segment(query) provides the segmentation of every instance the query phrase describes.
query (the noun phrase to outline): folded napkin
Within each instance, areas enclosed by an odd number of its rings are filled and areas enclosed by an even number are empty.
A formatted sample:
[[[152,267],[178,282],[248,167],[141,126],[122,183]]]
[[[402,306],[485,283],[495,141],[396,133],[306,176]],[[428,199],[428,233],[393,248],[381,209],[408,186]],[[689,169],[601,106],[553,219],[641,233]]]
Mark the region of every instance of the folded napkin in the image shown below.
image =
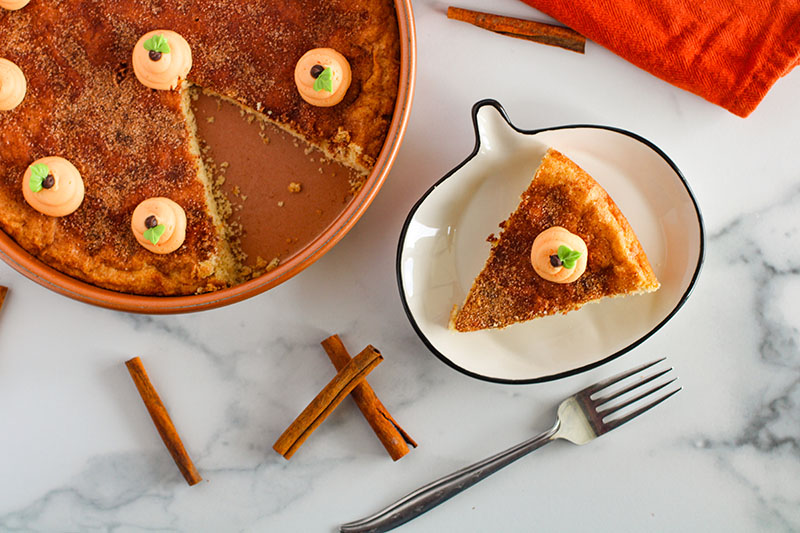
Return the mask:
[[[757,106],[774,83],[800,62],[800,1],[793,0],[522,0],[643,69],[679,87],[692,92],[743,117],[748,116]]]

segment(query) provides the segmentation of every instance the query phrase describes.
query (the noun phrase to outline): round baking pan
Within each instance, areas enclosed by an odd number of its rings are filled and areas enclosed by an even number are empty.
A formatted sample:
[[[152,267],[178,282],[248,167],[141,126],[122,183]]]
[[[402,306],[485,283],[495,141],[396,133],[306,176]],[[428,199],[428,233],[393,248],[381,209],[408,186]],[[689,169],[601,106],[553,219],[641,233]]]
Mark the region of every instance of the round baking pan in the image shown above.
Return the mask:
[[[342,239],[363,214],[374,198],[387,177],[403,139],[410,113],[415,81],[416,47],[413,14],[410,0],[395,0],[399,30],[401,56],[398,94],[390,127],[382,149],[373,168],[362,187],[326,228],[276,268],[238,285],[214,292],[187,296],[166,297],[133,295],[103,289],[68,276],[46,265],[23,249],[5,233],[0,230],[0,258],[22,274],[45,287],[71,298],[102,307],[131,312],[159,314],[192,312],[214,308],[237,302],[265,291],[291,278],[316,261]]]

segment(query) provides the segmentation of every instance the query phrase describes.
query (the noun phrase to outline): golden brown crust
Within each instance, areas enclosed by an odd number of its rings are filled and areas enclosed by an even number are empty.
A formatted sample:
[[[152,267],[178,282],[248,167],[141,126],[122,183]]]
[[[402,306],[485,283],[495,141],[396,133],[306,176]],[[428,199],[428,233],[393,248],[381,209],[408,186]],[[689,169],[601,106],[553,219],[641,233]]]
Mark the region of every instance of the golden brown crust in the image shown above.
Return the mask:
[[[349,157],[366,169],[379,153],[390,121],[398,84],[399,42],[392,2],[329,0],[325,2],[268,0],[161,1],[151,0],[54,0],[33,2],[20,12],[0,11],[0,54],[21,66],[29,83],[26,99],[14,111],[0,112],[0,226],[28,251],[60,271],[103,287],[138,294],[188,294],[224,287],[233,281],[230,273],[215,270],[222,243],[206,203],[204,184],[198,179],[200,161],[191,150],[192,135],[183,110],[180,92],[151,91],[137,81],[130,66],[131,49],[140,35],[156,27],[177,30],[191,43],[194,61],[190,80],[265,113],[315,144],[328,145],[343,158]],[[56,219],[39,214],[25,203],[19,186],[26,167],[37,158],[55,154],[73,162],[85,179],[86,195],[83,205],[72,215]],[[327,109],[306,105],[293,86],[294,63],[307,49],[330,45],[346,55],[353,68],[354,83],[341,105]],[[139,246],[129,230],[130,216],[137,203],[152,196],[166,196],[178,202],[186,211],[188,221],[185,245],[173,254],[158,257]]]
[[[397,23],[393,3],[386,0],[249,0],[190,0],[166,2],[159,0],[107,1],[102,3],[106,18],[113,21],[117,48],[128,53],[139,36],[151,29],[163,27],[180,33],[192,46],[193,67],[189,75],[191,81],[258,111],[268,112],[269,118],[292,129],[315,144],[328,144],[343,156],[352,155],[362,168],[368,169],[379,153],[393,113],[399,77],[399,40]],[[294,82],[294,66],[306,51],[320,47],[333,48],[346,57],[352,69],[352,82],[342,103],[327,109],[306,104],[299,95]],[[347,132],[349,141],[343,143],[340,131]]]
[[[550,149],[545,156],[529,187],[523,194],[518,209],[501,225],[503,231],[494,243],[486,264],[475,280],[464,304],[452,322],[452,327],[460,332],[490,328],[499,328],[538,317],[575,310],[587,303],[604,297],[657,290],[659,285],[642,248],[627,220],[603,188],[583,170],[558,151]],[[581,237],[589,248],[586,272],[575,283],[559,284],[546,281],[535,273],[530,261],[531,244],[539,233],[552,226],[561,226]]]

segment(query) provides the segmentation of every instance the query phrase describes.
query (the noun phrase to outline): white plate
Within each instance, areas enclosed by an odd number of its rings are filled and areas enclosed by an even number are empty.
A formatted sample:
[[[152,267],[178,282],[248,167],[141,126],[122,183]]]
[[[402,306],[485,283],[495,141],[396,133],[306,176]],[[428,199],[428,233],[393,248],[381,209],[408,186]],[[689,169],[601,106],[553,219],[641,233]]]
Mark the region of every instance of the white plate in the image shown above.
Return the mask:
[[[704,257],[704,231],[701,213],[687,183],[673,162],[653,144],[633,133],[605,126],[575,125],[527,131],[514,128],[499,102],[486,100],[476,103],[472,110],[477,140],[472,154],[431,188],[412,209],[401,232],[397,261],[398,280],[402,301],[412,325],[428,347],[444,362],[470,376],[501,383],[527,383],[551,380],[596,367],[634,348],[666,323],[686,301],[696,281]],[[458,333],[447,329],[452,305],[461,305],[490,252],[486,236],[499,231],[498,224],[514,211],[548,147],[561,151],[595,178],[621,208],[638,237],[662,286],[656,293],[603,300],[568,314],[541,318],[499,330]]]

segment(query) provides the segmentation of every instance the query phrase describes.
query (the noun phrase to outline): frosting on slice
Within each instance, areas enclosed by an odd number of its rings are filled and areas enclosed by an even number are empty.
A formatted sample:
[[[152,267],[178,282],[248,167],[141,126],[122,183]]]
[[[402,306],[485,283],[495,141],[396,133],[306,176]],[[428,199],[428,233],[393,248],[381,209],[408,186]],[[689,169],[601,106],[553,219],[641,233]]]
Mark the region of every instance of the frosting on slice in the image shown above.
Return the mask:
[[[587,247],[583,239],[560,226],[553,226],[541,232],[534,240],[531,250],[531,263],[537,274],[544,279],[556,283],[571,283],[577,280],[585,271],[588,258],[588,252]],[[559,259],[559,249],[562,245],[580,254],[575,260],[575,264],[570,268]]]

